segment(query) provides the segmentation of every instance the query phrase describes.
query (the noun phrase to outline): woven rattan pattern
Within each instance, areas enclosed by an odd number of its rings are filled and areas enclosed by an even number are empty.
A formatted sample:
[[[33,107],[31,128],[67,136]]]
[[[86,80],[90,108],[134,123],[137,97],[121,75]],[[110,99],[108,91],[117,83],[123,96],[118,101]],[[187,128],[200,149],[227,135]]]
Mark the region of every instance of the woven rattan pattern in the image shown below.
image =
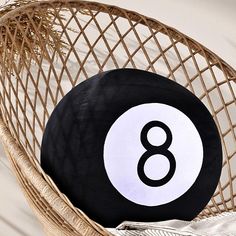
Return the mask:
[[[142,69],[161,74],[183,85],[203,101],[211,113],[218,127],[222,139],[224,158],[221,178],[215,193],[207,207],[203,210],[199,217],[207,217],[221,212],[235,210],[236,180],[236,137],[235,133],[236,121],[236,89],[234,81],[236,77],[236,71],[216,55],[197,42],[174,29],[154,20],[134,12],[103,4],[93,2],[73,1],[45,1],[30,4],[16,9],[3,16],[0,20],[0,30],[5,33],[0,35],[1,52],[0,57],[1,68],[0,73],[0,106],[1,110],[0,131],[5,150],[9,157],[24,193],[39,219],[43,224],[48,235],[110,235],[105,229],[91,220],[82,212],[74,207],[66,197],[57,188],[51,179],[44,173],[39,164],[40,144],[46,123],[54,107],[67,92],[78,83],[101,71],[125,67]],[[40,22],[34,23],[34,14],[44,12],[49,9],[53,12],[51,24],[60,34],[62,40],[66,45],[63,51],[56,45],[52,51],[52,45],[47,45],[47,39],[52,36],[40,30]],[[23,56],[25,46],[32,51],[27,57]],[[27,36],[29,32],[34,35],[35,41],[29,41]],[[41,54],[35,51],[36,41],[40,48]],[[15,30],[9,28],[15,25]],[[19,35],[21,40],[16,40]]]

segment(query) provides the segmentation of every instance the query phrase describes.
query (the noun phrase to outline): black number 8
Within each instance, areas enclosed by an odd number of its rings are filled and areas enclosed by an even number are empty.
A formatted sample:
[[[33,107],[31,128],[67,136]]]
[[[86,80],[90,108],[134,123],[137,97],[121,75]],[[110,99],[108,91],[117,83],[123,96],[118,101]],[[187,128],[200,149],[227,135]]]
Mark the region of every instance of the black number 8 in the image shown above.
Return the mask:
[[[165,184],[172,178],[175,172],[176,167],[176,163],[175,159],[173,155],[168,149],[171,144],[172,140],[172,134],[168,126],[163,123],[159,121],[151,121],[144,126],[141,132],[141,142],[144,147],[147,151],[142,155],[139,161],[137,166],[139,178],[140,178],[142,182],[149,186],[155,187],[164,185]],[[169,172],[162,179],[156,180],[151,179],[147,177],[144,171],[144,166],[146,162],[151,156],[155,155],[156,154],[160,154],[165,156],[168,160],[170,164]],[[158,127],[162,128],[165,132],[167,137],[165,143],[159,146],[155,146],[151,144],[150,143],[147,138],[147,135],[149,131],[149,130],[154,127]]]

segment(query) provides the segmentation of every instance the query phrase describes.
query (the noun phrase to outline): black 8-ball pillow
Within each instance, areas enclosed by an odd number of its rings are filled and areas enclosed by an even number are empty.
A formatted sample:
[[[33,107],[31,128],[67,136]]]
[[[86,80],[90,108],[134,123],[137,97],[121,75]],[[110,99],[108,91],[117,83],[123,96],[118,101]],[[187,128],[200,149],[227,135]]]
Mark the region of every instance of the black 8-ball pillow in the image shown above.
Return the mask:
[[[186,89],[175,82],[153,73],[132,69],[119,69],[99,74],[81,83],[70,91],[55,108],[47,124],[42,143],[41,156],[41,164],[46,173],[50,175],[61,191],[67,195],[74,205],[81,209],[94,220],[107,227],[113,227],[125,220],[140,221],[155,221],[173,219],[191,220],[201,211],[211,198],[220,177],[222,160],[222,148],[217,128],[209,112],[199,99]]]

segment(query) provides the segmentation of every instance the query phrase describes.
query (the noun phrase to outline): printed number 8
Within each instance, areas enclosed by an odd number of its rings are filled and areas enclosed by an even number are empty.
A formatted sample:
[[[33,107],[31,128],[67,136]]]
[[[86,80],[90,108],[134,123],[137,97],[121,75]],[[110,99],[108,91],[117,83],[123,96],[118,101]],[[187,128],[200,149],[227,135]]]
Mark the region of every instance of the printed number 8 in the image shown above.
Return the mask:
[[[141,157],[138,163],[137,169],[138,171],[138,175],[142,182],[147,185],[153,187],[161,186],[166,184],[173,176],[175,172],[176,167],[176,163],[175,159],[173,155],[168,149],[170,147],[172,140],[172,134],[168,126],[163,123],[159,121],[151,121],[144,126],[141,132],[141,137],[140,135],[141,142],[146,151]],[[146,162],[151,156],[156,155],[156,154],[160,154],[164,156],[168,159],[170,166],[169,170],[165,177],[161,179],[157,180],[155,180],[148,178],[144,171],[144,166]],[[158,127],[162,128],[165,132],[167,137],[165,143],[159,146],[155,146],[151,144],[148,140],[147,135],[149,131],[149,130],[154,127]]]

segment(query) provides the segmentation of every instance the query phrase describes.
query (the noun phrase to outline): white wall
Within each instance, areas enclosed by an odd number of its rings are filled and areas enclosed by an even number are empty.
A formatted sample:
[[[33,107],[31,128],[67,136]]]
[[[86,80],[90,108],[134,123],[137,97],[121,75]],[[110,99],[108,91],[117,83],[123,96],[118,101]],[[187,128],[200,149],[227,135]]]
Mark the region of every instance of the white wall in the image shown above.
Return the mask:
[[[191,37],[201,43],[224,59],[228,63],[236,68],[236,29],[235,25],[236,21],[236,1],[232,0],[128,0],[124,1],[118,0],[103,0],[98,2],[102,2],[108,4],[115,5],[138,12],[156,19],[161,22],[173,27]]]

